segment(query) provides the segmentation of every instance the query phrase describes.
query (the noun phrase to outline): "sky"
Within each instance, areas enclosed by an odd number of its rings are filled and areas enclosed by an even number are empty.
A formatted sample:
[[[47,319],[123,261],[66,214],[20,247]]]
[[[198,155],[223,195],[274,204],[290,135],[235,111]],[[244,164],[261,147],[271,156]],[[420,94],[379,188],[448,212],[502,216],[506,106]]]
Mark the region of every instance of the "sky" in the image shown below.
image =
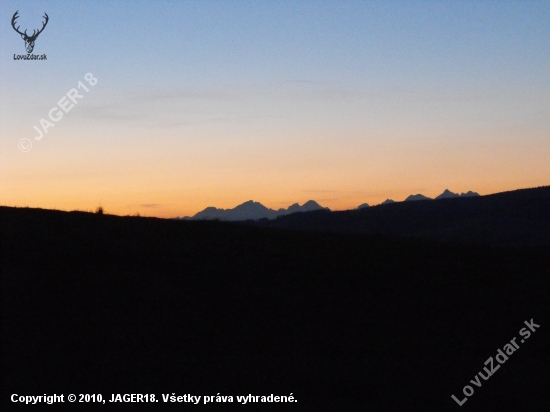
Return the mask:
[[[102,205],[106,213],[169,217],[192,215],[209,206],[231,208],[250,199],[276,209],[312,199],[334,210],[351,209],[365,202],[374,206],[388,198],[398,201],[418,192],[433,198],[446,189],[456,192],[474,191],[485,194],[550,184],[550,1],[319,1],[207,1],[1,1],[0,5],[0,205],[91,211]],[[33,53],[47,60],[19,60],[17,56],[26,55],[25,42],[10,24],[16,10],[19,14],[16,25],[30,34],[42,26],[44,12],[49,16],[48,24],[36,40]]]

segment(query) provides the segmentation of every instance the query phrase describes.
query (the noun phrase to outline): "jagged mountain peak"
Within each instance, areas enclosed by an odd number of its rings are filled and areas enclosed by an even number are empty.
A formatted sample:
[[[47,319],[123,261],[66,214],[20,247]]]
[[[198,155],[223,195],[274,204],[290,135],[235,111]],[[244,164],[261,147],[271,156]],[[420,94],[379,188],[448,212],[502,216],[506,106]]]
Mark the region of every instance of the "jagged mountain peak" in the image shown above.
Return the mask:
[[[465,193],[461,193],[460,196],[463,197],[469,197],[480,196],[477,192],[469,191]]]
[[[437,196],[435,199],[454,198],[458,197],[460,196],[456,193],[449,191],[451,190],[445,189],[444,192]]]
[[[268,208],[259,202],[249,200],[231,209],[220,209],[213,207],[209,207],[198,213],[191,218],[193,220],[209,220],[216,219],[230,221],[257,220],[265,218],[270,219],[274,219],[279,216],[287,215],[292,213],[328,209],[321,206],[314,200],[309,200],[301,206],[297,203],[292,204],[286,209],[282,208],[275,210]]]
[[[428,197],[421,194],[412,195],[411,193],[411,195],[407,197],[404,201],[413,201],[426,200],[430,200],[432,199]]]

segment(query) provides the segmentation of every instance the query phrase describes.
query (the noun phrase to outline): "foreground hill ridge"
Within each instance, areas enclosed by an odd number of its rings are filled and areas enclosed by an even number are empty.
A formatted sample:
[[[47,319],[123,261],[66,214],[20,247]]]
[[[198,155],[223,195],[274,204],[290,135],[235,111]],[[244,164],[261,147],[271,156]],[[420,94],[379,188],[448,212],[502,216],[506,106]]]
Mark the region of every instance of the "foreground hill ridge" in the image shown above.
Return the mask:
[[[522,189],[482,196],[462,196],[420,201],[395,202],[390,204],[345,211],[319,211],[281,216],[274,220],[248,221],[252,224],[304,231],[340,233],[354,233],[422,238],[482,245],[514,247],[550,247],[550,185],[532,189]]]
[[[441,198],[437,201],[384,202],[384,205],[340,211],[331,211],[326,208],[322,208],[305,213],[289,213],[273,219],[262,218],[256,220],[252,219],[230,222],[209,222],[213,224],[256,226],[260,230],[270,228],[304,232],[325,232],[412,238],[496,247],[550,248],[550,186],[541,186],[536,188],[520,189],[481,196],[460,196],[456,198]],[[0,206],[0,212],[6,213],[10,210],[42,210],[49,213],[91,215],[95,220],[94,213],[79,211],[70,212],[30,208],[17,208]],[[110,219],[140,219],[144,221],[163,221],[176,223],[176,219],[168,219],[149,217],[104,215]],[[207,223],[207,219],[187,219],[179,221],[191,223]],[[296,205],[285,210],[290,211],[306,206]],[[261,206],[258,202],[248,201],[246,205]],[[310,202],[310,207],[318,204]]]
[[[271,220],[283,216],[299,212],[306,212],[322,210],[330,211],[328,207],[323,207],[313,200],[309,200],[301,206],[297,203],[293,204],[286,209],[282,208],[276,210],[268,208],[259,202],[250,200],[238,205],[232,209],[226,209],[210,206],[199,212],[193,216],[177,217],[174,219],[195,220],[214,220],[235,221],[252,220],[267,219]],[[434,199],[437,199],[480,196],[477,192],[469,191],[465,193],[457,194],[445,188],[444,192]],[[411,195],[403,201],[434,200],[421,194]],[[369,203],[363,203],[355,209],[361,209],[370,207]],[[380,205],[392,203],[396,202],[391,199],[387,199]]]

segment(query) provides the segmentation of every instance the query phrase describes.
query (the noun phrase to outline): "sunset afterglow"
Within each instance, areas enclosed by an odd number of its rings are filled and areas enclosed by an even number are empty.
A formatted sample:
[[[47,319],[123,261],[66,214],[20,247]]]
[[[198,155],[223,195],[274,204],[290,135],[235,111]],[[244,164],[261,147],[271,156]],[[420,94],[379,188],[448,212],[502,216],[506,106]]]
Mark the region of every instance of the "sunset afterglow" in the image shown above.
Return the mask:
[[[364,201],[374,206],[388,198],[398,201],[418,192],[433,198],[446,189],[456,192],[475,191],[481,195],[520,188],[547,185],[550,174],[550,2],[363,2],[136,2],[134,7],[125,2],[6,2],[1,3],[0,162],[0,205],[91,211],[101,205],[107,213],[170,217],[192,215],[209,206],[230,208],[251,199],[275,209],[312,199],[334,210],[355,208]],[[47,55],[47,61],[13,60],[13,54],[24,54],[24,43],[9,23],[17,9],[22,27],[39,27],[44,11],[50,16],[48,26],[36,41],[34,53]],[[82,99],[37,141],[34,128],[79,81],[90,87]],[[18,149],[19,140],[29,138],[33,148],[26,153]],[[93,88],[83,79],[88,72],[98,79]]]

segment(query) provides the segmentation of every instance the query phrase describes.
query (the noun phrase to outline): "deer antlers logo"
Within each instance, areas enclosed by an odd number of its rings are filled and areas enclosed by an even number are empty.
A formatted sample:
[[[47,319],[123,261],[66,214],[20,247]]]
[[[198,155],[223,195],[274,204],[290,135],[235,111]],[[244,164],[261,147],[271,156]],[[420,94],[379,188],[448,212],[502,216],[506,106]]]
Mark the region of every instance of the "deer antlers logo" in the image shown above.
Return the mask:
[[[14,29],[17,33],[21,35],[22,38],[25,42],[25,47],[28,53],[32,53],[34,46],[36,40],[39,34],[43,31],[47,24],[49,19],[48,14],[44,13],[45,22],[44,22],[42,27],[39,31],[34,30],[32,35],[30,37],[27,33],[27,29],[25,32],[18,31],[20,26],[15,27],[16,21],[18,17],[18,11],[16,11],[13,16],[11,22]]]

